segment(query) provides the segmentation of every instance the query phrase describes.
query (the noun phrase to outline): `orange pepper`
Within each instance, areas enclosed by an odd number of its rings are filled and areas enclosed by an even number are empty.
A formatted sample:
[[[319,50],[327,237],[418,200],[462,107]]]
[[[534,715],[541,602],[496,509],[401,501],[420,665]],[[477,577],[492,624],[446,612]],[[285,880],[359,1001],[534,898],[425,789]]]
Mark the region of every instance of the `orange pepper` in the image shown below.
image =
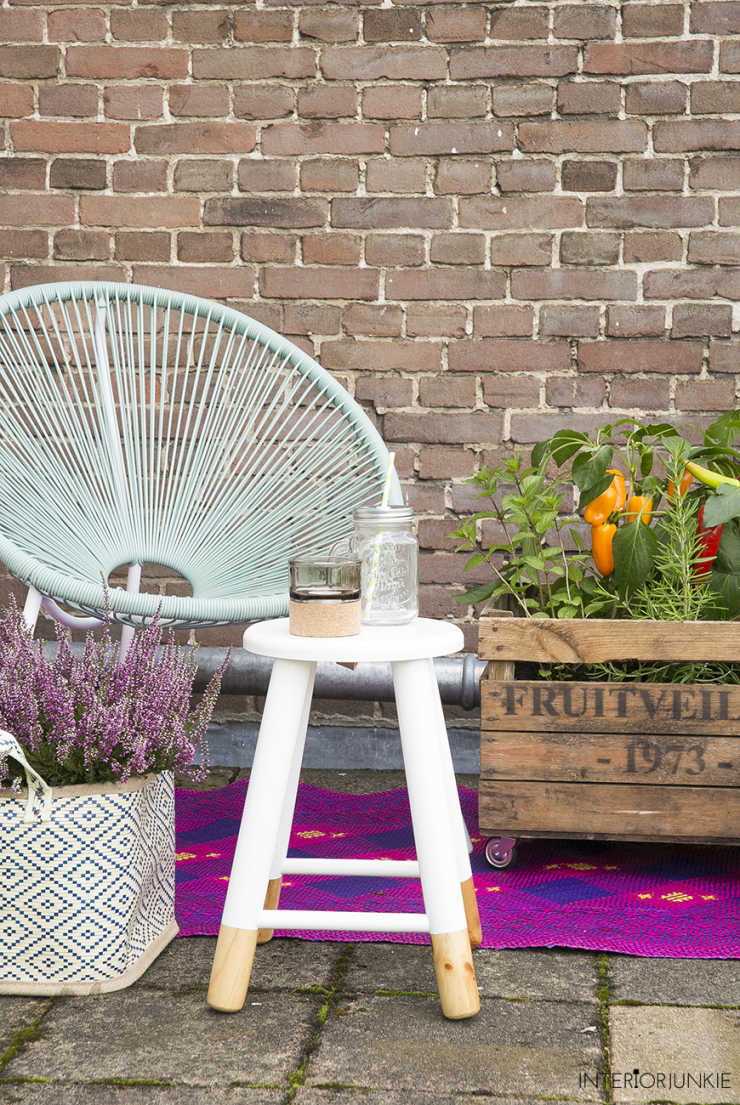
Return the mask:
[[[652,499],[647,496],[632,495],[627,505],[627,518],[628,522],[632,522],[636,520],[642,509],[642,520],[644,524],[649,525],[651,520],[652,512]]]
[[[603,524],[592,527],[592,555],[598,571],[604,576],[608,576],[613,572],[615,567],[612,546],[613,539],[618,527],[615,524],[602,523]]]
[[[625,480],[621,472],[618,470],[611,469],[606,471],[615,476],[611,486],[615,486],[617,491],[617,499],[614,510],[619,512],[624,506],[627,498]]]
[[[692,473],[686,470],[679,485],[679,493],[682,498],[685,495],[693,479]],[[667,496],[669,500],[673,499],[675,492],[675,484],[670,479],[667,484]]]
[[[584,520],[592,526],[599,525],[606,521],[611,514],[622,509],[626,500],[626,490],[624,476],[617,470],[606,470],[615,476],[608,488],[599,496],[587,505],[583,512]]]

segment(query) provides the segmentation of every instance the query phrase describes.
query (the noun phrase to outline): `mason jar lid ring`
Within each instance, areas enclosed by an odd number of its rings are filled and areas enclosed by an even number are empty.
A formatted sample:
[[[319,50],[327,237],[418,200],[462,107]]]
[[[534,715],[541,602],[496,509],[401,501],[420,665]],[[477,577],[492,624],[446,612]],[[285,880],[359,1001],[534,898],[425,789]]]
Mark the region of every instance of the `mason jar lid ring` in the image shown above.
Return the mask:
[[[413,507],[402,505],[390,505],[384,506],[378,504],[374,505],[365,505],[354,508],[354,523],[362,525],[408,527],[414,521],[414,512]]]

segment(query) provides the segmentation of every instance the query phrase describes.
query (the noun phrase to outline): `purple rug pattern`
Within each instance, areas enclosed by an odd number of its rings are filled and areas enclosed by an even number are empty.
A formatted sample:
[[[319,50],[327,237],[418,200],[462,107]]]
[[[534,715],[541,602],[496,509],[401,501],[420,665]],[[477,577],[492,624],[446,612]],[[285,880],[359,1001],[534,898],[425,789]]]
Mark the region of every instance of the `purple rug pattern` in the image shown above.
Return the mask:
[[[489,867],[483,855],[484,841],[478,833],[476,792],[460,787],[461,806],[474,844],[472,863],[484,936],[483,948],[558,946],[619,952],[652,957],[740,958],[740,848],[725,846],[670,845],[534,840],[520,842],[517,864],[500,872]],[[242,781],[212,792],[176,791],[177,871],[176,914],[182,936],[217,935],[247,786]],[[416,857],[406,788],[377,794],[347,796],[300,784],[290,850],[294,856],[412,859]],[[422,912],[423,904],[418,880],[288,875],[284,879],[280,908],[365,911]],[[276,930],[276,935],[322,940],[429,943],[424,934],[304,933]]]

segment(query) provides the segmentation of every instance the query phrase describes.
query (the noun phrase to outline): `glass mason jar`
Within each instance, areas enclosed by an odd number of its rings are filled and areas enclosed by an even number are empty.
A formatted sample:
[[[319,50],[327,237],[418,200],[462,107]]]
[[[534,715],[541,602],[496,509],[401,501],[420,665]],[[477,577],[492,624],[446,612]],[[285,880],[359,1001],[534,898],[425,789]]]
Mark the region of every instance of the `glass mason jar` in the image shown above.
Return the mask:
[[[354,509],[354,533],[348,542],[339,542],[362,561],[362,623],[369,625],[397,625],[409,622],[418,615],[418,542],[411,531],[414,515],[413,508],[404,506],[362,506]]]

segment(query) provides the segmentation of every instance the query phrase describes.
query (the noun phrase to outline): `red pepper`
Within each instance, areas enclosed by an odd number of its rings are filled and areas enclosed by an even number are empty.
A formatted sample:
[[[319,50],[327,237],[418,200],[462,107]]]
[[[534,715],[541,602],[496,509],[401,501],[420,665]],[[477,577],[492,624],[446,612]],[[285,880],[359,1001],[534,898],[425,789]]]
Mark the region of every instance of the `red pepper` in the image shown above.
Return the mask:
[[[704,513],[704,503],[702,503],[697,520],[697,531],[699,551],[694,571],[695,579],[701,579],[708,576],[717,553],[723,529],[723,524],[708,528],[704,527],[703,517]]]

